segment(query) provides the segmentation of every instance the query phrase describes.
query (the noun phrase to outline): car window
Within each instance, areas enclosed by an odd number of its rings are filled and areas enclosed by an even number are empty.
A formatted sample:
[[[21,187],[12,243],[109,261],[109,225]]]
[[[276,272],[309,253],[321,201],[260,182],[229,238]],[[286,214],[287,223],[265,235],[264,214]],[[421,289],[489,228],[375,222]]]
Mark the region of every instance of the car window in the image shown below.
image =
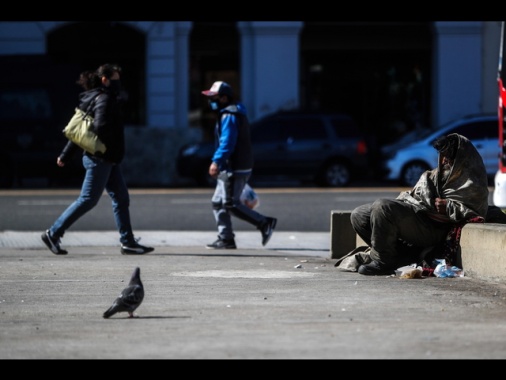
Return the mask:
[[[410,143],[412,143],[416,141],[422,140],[429,136],[435,132],[434,129],[426,128],[422,128],[424,129],[417,129],[413,130],[398,138],[399,139],[394,139],[391,145],[395,144],[406,145]]]
[[[452,129],[452,131],[447,133],[457,133],[462,135],[466,137],[470,140],[493,139],[498,137],[498,122],[491,120],[489,121],[478,121],[464,124]]]
[[[359,133],[358,127],[352,119],[336,117],[330,118],[331,125],[335,133],[338,138],[351,138],[356,137]]]
[[[311,117],[298,117],[296,118],[284,119],[280,121],[281,129],[282,127],[283,135],[296,141],[299,140],[317,140],[326,139],[327,137],[323,120]]]
[[[279,141],[281,139],[280,132],[280,128],[278,120],[266,120],[253,124],[251,130],[251,137],[252,143],[266,143]]]

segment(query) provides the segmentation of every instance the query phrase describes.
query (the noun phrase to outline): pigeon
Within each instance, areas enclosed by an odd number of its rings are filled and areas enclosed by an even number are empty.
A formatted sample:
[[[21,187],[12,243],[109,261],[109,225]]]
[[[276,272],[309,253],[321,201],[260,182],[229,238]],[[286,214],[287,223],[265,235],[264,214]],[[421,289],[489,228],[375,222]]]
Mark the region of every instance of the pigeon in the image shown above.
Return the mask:
[[[140,278],[140,268],[136,267],[131,276],[128,286],[124,288],[118,297],[114,301],[110,307],[103,313],[103,318],[108,318],[117,313],[122,312],[128,312],[130,318],[134,317],[134,312],[140,305],[144,297],[144,288]]]

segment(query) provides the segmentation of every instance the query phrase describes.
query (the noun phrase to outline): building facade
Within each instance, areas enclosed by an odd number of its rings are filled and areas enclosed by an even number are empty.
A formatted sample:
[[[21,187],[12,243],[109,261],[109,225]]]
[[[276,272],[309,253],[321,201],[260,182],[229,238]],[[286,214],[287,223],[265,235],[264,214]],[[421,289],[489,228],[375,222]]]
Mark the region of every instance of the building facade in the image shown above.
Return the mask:
[[[278,110],[302,107],[308,108],[315,103],[319,89],[325,85],[312,79],[328,68],[318,64],[307,64],[314,50],[316,55],[325,50],[339,58],[330,46],[339,43],[344,46],[347,40],[358,41],[357,32],[345,35],[332,34],[332,25],[317,25],[325,36],[303,46],[301,41],[311,28],[304,21],[240,21],[231,23],[225,31],[227,38],[219,38],[207,29],[197,36],[199,24],[191,21],[140,21],[103,23],[62,21],[24,21],[20,22],[0,22],[0,56],[35,55],[49,55],[61,63],[82,63],[82,69],[95,68],[106,61],[119,61],[127,70],[126,77],[132,90],[133,108],[128,135],[136,155],[129,155],[126,164],[128,181],[136,185],[155,185],[170,186],[177,178],[173,161],[182,143],[202,138],[202,128],[194,128],[206,122],[204,104],[200,102],[199,92],[215,80],[225,79],[231,82],[248,110],[251,121]],[[442,22],[436,21],[420,26],[426,29],[427,41],[418,51],[423,51],[428,63],[424,69],[425,91],[424,124],[434,126],[470,113],[497,112],[497,67],[500,38],[500,21],[484,21]],[[371,38],[371,46],[366,47],[364,57],[374,57],[373,51],[385,49],[386,40],[375,43]],[[354,29],[367,37],[368,29],[379,25],[355,25]],[[358,47],[347,46],[342,58],[347,60]],[[155,151],[143,149],[141,141],[157,146]],[[416,49],[419,39],[415,37],[405,45]],[[365,80],[363,98],[367,99],[371,92]],[[145,173],[148,162],[154,165],[151,173]],[[358,116],[365,114],[363,107],[355,111]],[[336,111],[349,111],[336,103]],[[220,50],[222,55],[214,60],[213,55]],[[398,29],[401,35],[403,25],[393,25]],[[333,77],[331,71],[326,78]],[[316,44],[323,45],[317,50]]]

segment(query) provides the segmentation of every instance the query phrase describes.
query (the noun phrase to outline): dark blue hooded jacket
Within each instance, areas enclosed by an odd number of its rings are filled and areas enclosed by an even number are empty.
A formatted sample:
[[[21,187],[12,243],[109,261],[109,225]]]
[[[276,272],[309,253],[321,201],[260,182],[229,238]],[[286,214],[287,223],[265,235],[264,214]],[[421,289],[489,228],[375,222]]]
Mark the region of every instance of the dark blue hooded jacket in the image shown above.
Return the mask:
[[[230,171],[236,173],[251,173],[253,166],[253,154],[250,136],[250,126],[246,114],[246,110],[244,105],[240,103],[230,105],[219,111],[219,117],[216,123],[215,130],[215,141],[216,149],[212,159],[218,166],[221,171]]]

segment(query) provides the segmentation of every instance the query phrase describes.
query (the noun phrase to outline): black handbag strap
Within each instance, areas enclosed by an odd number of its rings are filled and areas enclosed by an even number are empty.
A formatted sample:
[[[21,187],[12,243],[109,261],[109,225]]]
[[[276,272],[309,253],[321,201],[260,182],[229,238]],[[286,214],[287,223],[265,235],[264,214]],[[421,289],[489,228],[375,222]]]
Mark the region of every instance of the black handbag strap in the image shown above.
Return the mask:
[[[101,94],[100,92],[99,94],[95,96],[86,109],[85,113],[82,118],[84,119],[90,112],[92,108],[95,104],[97,99]]]

